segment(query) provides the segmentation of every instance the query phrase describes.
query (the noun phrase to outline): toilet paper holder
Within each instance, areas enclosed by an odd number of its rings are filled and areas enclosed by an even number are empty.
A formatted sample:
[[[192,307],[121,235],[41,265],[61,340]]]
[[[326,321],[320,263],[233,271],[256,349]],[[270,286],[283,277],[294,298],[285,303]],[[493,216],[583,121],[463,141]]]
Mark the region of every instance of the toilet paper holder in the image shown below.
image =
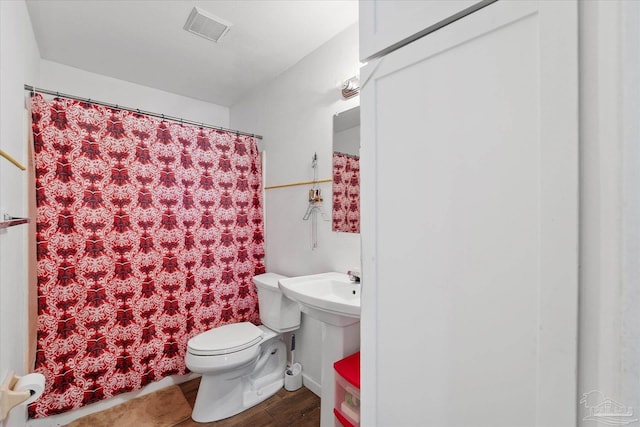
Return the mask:
[[[21,377],[15,375],[13,371],[10,371],[8,376],[0,387],[0,421],[4,420],[12,408],[24,402],[31,397],[31,393],[28,391],[14,391],[13,388]]]

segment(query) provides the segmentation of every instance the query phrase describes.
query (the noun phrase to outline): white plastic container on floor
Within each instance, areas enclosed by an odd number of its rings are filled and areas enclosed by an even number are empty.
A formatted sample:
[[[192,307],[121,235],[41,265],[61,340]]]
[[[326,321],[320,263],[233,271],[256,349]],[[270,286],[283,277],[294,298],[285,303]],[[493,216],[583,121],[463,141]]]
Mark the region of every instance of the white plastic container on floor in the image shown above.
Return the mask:
[[[302,387],[302,368],[300,363],[295,363],[285,371],[284,384],[284,388],[288,391],[296,391]]]

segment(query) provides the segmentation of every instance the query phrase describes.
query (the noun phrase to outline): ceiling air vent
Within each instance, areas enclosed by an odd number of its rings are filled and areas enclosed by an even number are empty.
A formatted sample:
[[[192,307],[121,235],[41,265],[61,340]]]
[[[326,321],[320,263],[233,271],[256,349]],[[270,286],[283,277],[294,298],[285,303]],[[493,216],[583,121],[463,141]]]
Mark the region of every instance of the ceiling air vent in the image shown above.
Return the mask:
[[[186,23],[183,28],[192,33],[213,41],[218,42],[222,37],[228,33],[232,25],[232,24],[195,6],[189,16]]]

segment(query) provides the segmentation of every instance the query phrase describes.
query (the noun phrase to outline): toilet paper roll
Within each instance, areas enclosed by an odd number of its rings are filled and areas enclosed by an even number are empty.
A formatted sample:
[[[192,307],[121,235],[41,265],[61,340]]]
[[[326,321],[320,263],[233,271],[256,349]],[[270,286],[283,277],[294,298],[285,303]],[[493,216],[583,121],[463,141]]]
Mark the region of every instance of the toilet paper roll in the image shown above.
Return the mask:
[[[29,391],[31,395],[23,404],[29,404],[33,402],[40,397],[43,392],[45,388],[45,377],[40,373],[32,373],[26,375],[22,377],[18,380],[13,388],[13,391],[20,392],[25,391]]]

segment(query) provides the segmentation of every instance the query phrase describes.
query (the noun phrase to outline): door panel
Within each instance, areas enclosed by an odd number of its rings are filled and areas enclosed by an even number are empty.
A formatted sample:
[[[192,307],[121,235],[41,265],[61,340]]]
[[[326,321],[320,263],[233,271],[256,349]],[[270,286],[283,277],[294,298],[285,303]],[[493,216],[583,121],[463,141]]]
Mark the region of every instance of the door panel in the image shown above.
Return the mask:
[[[362,340],[363,375],[377,391],[369,396],[363,379],[363,424],[386,426],[438,425],[453,426],[574,425],[576,417],[577,253],[577,76],[576,11],[574,2],[497,2],[368,65],[363,72],[362,109],[362,149],[363,329]]]

